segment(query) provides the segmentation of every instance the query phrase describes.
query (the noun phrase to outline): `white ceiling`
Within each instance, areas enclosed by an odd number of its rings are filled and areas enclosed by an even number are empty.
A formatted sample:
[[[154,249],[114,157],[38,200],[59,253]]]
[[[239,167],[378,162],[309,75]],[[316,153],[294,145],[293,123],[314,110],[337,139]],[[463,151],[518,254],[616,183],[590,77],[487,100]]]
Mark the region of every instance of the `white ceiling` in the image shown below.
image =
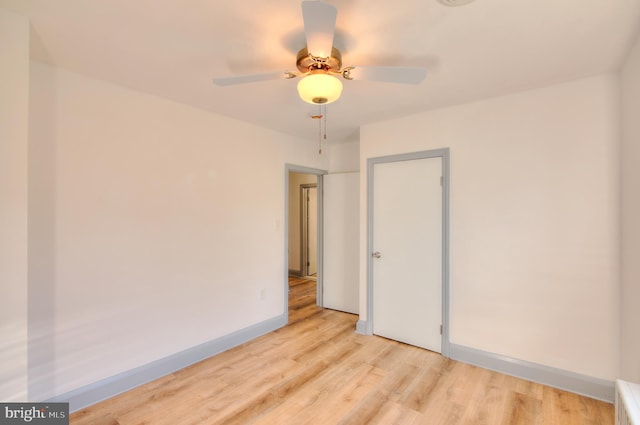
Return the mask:
[[[338,8],[336,47],[342,51],[344,65],[425,66],[428,70],[427,79],[419,86],[353,81],[345,81],[342,99],[327,107],[327,130],[330,143],[357,139],[359,125],[439,107],[499,95],[618,69],[640,25],[640,0],[479,0],[462,7],[446,7],[434,0],[327,0]],[[211,78],[274,71],[295,70],[295,55],[304,45],[300,0],[245,0],[239,1],[195,0],[0,0],[0,6],[29,17],[32,27],[32,58],[78,72],[310,140],[318,139],[318,122],[309,118],[318,108],[304,103],[297,97],[296,80],[277,80],[230,87],[214,87]]]

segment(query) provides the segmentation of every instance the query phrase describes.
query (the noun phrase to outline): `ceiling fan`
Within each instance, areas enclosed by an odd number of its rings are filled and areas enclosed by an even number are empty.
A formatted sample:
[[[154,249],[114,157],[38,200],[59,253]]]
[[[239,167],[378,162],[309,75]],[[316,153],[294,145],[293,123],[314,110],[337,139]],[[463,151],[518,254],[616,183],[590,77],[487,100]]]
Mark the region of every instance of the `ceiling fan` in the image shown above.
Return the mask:
[[[220,86],[228,86],[268,80],[301,78],[298,84],[298,93],[305,102],[318,105],[322,105],[332,103],[340,97],[342,90],[342,84],[339,77],[346,80],[375,81],[408,84],[419,84],[426,77],[426,69],[418,67],[349,66],[342,69],[342,59],[341,52],[333,46],[334,35],[336,23],[337,9],[333,6],[318,0],[304,0],[302,4],[302,9],[306,41],[307,45],[298,52],[296,61],[297,71],[272,72],[268,73],[220,78],[214,78],[213,82]]]

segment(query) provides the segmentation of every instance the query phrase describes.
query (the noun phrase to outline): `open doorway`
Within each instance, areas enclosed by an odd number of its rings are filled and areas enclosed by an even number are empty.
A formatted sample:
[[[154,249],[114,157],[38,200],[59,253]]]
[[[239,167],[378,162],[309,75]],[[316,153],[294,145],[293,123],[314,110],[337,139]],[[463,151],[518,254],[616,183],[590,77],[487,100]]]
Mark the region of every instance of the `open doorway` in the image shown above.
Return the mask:
[[[300,199],[300,215],[301,231],[300,235],[301,253],[301,275],[306,278],[312,280],[317,280],[317,239],[318,233],[317,224],[318,220],[317,195],[317,183],[305,184],[300,185],[301,192]]]
[[[287,234],[285,241],[287,246],[286,251],[287,262],[286,267],[287,280],[286,285],[287,314],[293,314],[290,309],[314,309],[322,306],[322,176],[326,171],[291,165],[286,165],[286,227]],[[295,301],[290,300],[294,294]]]
[[[294,172],[289,172],[289,187],[288,194],[289,198],[288,215],[288,272],[290,276],[302,277],[309,276],[310,271],[317,275],[317,237],[318,233],[317,224],[317,194],[318,176],[313,174]]]

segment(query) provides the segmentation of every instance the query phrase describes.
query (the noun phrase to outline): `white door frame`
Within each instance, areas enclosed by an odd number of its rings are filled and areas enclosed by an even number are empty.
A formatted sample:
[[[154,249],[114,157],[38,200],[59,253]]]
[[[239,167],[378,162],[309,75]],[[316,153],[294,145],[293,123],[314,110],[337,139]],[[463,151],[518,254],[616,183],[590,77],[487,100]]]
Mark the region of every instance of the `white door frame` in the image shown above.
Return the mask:
[[[449,288],[449,148],[370,158],[367,161],[367,291],[366,295],[367,301],[366,323],[358,323],[358,332],[369,335],[373,335],[373,255],[374,249],[373,206],[374,188],[374,165],[384,163],[433,158],[441,158],[442,162],[442,272],[442,339],[441,352],[443,356],[449,357],[450,348],[449,327],[449,301],[450,297]]]
[[[322,176],[329,173],[325,170],[312,168],[285,163],[285,176],[284,197],[285,205],[284,210],[285,214],[284,233],[284,311],[286,321],[288,322],[288,294],[289,286],[288,282],[289,268],[288,260],[289,254],[289,172],[312,174],[317,175],[317,251],[318,255],[316,267],[317,267],[316,292],[316,304],[323,307],[323,255],[323,181]]]

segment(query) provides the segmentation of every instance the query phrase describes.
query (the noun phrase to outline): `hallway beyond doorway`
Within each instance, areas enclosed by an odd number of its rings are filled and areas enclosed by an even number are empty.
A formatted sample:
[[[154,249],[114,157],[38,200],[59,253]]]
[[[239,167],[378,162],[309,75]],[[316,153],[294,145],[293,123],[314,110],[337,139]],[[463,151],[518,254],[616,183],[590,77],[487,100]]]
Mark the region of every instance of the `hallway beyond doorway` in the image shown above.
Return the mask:
[[[322,307],[317,306],[316,293],[316,281],[299,277],[290,276],[288,279],[289,285],[289,318],[288,325],[305,319],[323,310]]]

